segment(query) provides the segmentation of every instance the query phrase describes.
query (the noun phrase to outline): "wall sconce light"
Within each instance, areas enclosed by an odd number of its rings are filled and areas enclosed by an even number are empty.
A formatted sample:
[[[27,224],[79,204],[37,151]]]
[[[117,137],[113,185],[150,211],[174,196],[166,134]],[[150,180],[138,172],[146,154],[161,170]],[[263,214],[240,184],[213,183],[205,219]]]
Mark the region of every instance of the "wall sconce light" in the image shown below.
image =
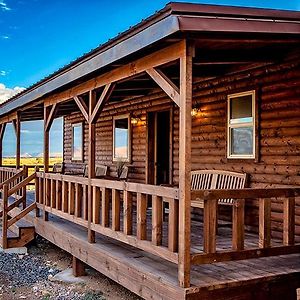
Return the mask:
[[[199,112],[199,109],[197,108],[193,108],[191,111],[191,116],[193,117],[197,117]]]
[[[136,124],[137,126],[140,120],[139,118],[135,117],[131,117],[131,124],[135,126]]]

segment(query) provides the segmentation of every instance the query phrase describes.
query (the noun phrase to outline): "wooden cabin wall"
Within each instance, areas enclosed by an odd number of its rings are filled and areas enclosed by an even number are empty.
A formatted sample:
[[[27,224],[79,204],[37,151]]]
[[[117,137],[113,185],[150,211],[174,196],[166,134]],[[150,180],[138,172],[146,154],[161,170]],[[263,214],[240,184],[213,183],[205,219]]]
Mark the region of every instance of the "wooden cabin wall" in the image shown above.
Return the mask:
[[[144,183],[146,182],[146,174],[147,136],[147,128],[145,124],[148,112],[158,110],[171,109],[173,105],[172,101],[166,96],[159,93],[151,96],[119,103],[108,103],[100,116],[96,124],[96,164],[103,164],[109,166],[110,175],[116,175],[116,166],[113,162],[112,150],[113,148],[113,116],[123,115],[129,113],[141,119],[142,123],[131,127],[132,141],[130,170],[129,175],[129,181]],[[64,162],[71,162],[71,145],[72,123],[84,122],[84,118],[79,111],[65,117],[64,134],[65,145],[64,150]],[[85,121],[84,130],[84,163],[88,164],[88,159],[87,155],[88,151],[88,126]]]
[[[199,107],[200,113],[192,122],[192,169],[214,169],[241,172],[246,172],[249,176],[249,187],[268,187],[275,186],[300,185],[300,65],[299,58],[275,65],[257,68],[250,71],[240,72],[235,75],[230,75],[200,83],[194,85],[193,100],[195,106]],[[227,95],[255,89],[258,94],[259,128],[259,158],[257,162],[250,160],[226,160],[226,107]],[[146,121],[146,112],[156,109],[162,109],[173,106],[170,100],[162,93],[157,93],[150,96],[121,103],[107,105],[101,114],[96,127],[96,162],[112,166],[112,116],[130,112]],[[146,142],[147,130],[146,126],[133,126],[132,137],[132,169],[129,175],[129,180],[146,183]],[[175,107],[173,125],[173,183],[178,184],[179,110]],[[65,118],[65,138],[64,157],[65,161],[71,161],[71,124],[83,120],[81,113],[75,113]],[[282,205],[280,201],[272,206],[272,226],[274,235],[281,235],[282,229]],[[247,224],[258,224],[258,205],[257,200],[248,201],[246,218]],[[298,199],[296,211],[296,231],[300,238],[300,204]],[[85,147],[84,152],[85,162],[87,162],[87,123],[85,129]],[[226,216],[230,215],[227,210]]]
[[[194,96],[194,106],[199,106],[200,114],[193,120],[192,137],[192,169],[213,169],[240,172],[246,172],[249,176],[249,186],[255,188],[296,185],[300,187],[300,63],[299,59],[269,67],[259,68],[250,72],[245,72],[237,75],[227,76],[199,84],[195,87]],[[226,113],[227,95],[250,90],[255,90],[258,95],[259,144],[258,161],[248,160],[226,160]],[[272,203],[272,227],[274,236],[281,236],[282,228],[282,202]],[[247,201],[246,223],[258,225],[258,200]],[[296,232],[300,239],[300,202],[298,197],[296,212]],[[175,174],[178,179],[178,165],[174,166]],[[228,208],[226,216],[230,215]]]

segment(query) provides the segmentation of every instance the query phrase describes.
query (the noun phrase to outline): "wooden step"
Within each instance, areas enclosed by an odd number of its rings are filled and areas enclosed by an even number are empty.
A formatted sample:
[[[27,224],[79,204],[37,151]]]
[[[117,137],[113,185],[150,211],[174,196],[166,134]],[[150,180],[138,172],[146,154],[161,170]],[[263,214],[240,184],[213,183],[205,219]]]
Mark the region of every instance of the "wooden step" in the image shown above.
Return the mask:
[[[12,231],[10,230],[7,231],[8,243],[8,248],[13,248],[10,246],[14,244],[19,241],[19,236]],[[2,234],[2,228],[0,228],[0,247],[4,246],[3,245]]]

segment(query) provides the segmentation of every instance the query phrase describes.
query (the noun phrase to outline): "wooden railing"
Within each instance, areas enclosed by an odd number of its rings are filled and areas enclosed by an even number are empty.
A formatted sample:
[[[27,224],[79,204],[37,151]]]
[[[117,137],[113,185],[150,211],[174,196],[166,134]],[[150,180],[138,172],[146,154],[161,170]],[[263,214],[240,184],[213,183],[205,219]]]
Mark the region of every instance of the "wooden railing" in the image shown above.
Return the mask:
[[[0,167],[0,190],[6,182],[9,186],[9,187],[13,186],[20,178],[21,177],[25,175],[26,170],[23,168],[24,169],[19,169],[12,167]]]
[[[26,206],[26,187],[30,182],[36,178],[36,173],[34,173],[27,177],[17,184],[10,188],[8,184],[4,183],[3,187],[2,208],[1,217],[2,215],[2,248],[5,249],[8,247],[8,229],[14,224],[25,216],[33,210],[36,209],[36,202],[31,203],[30,205]],[[23,210],[18,214],[13,217],[14,218],[9,219],[9,212],[16,207],[18,207],[23,202]],[[19,198],[13,197],[11,196],[21,194],[19,193],[24,193],[23,197]],[[9,201],[10,198],[14,201]]]
[[[89,224],[88,197],[89,185],[92,192],[92,203],[90,225],[91,230],[114,239],[159,256],[174,263],[178,263],[178,189],[174,188],[157,186],[119,181],[115,181],[100,179],[89,179],[80,177],[65,175],[37,172],[37,204],[39,208],[60,217],[88,228]],[[169,207],[168,220],[164,222],[163,207],[167,202]]]
[[[244,259],[287,254],[300,252],[300,244],[295,244],[295,220],[296,198],[300,196],[300,188],[277,188],[255,189],[245,188],[247,189],[226,190],[192,191],[192,198],[195,201],[204,201],[203,253],[196,253],[191,255],[191,260],[192,264],[201,264],[221,261],[240,260]],[[216,228],[218,203],[218,199],[229,199],[233,199],[234,203],[232,209],[232,250],[217,250]],[[245,248],[245,202],[251,199],[258,199],[259,204],[258,227],[258,242],[257,247]],[[282,240],[279,244],[277,239],[273,246],[272,244],[271,209],[272,202],[276,199],[282,201],[283,212],[281,221],[283,225],[282,236]]]

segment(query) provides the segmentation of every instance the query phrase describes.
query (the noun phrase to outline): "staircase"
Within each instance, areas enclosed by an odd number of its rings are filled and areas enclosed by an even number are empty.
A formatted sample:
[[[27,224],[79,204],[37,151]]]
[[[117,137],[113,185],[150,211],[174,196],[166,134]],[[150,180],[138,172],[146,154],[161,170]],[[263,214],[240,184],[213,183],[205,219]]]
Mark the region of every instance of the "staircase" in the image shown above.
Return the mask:
[[[25,216],[36,208],[36,203],[34,202],[28,205],[26,202],[26,187],[30,182],[36,178],[36,173],[29,176],[25,173],[20,171],[19,176],[15,175],[1,183],[0,184],[1,197],[0,202],[0,216],[1,220],[0,231],[0,247],[4,249],[11,248],[21,247],[25,246],[35,238],[35,230],[34,225],[24,219]],[[21,204],[22,208],[19,207]]]
[[[7,248],[12,248],[21,247],[25,246],[33,240],[35,239],[35,229],[33,224],[29,222],[22,219],[12,225],[7,231]],[[11,216],[15,216],[19,213],[15,210],[14,210],[8,214]],[[0,247],[4,248],[3,247],[3,239],[0,239]],[[3,235],[2,228],[0,228],[0,236],[2,237]],[[11,219],[10,217],[9,220]]]

